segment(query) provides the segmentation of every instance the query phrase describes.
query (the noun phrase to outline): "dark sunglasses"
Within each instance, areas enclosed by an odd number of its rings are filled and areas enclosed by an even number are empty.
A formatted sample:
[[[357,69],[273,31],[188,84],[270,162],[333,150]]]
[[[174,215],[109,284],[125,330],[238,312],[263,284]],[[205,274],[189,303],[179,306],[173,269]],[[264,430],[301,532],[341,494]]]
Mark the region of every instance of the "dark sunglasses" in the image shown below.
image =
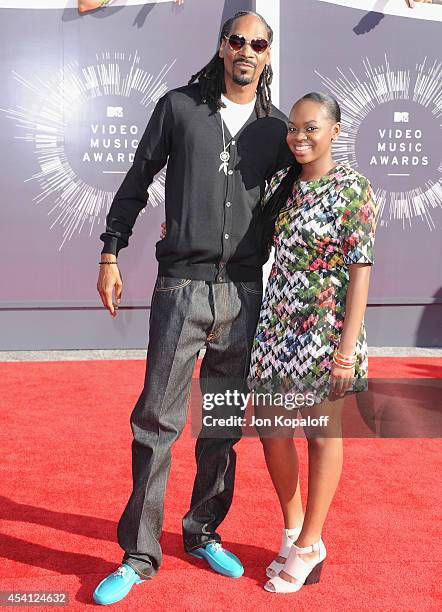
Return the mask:
[[[230,47],[234,52],[239,51],[246,43],[250,45],[252,49],[255,53],[260,54],[264,52],[268,48],[269,44],[268,40],[262,39],[254,39],[250,41],[245,39],[243,36],[232,34],[233,35],[223,37],[227,40]]]

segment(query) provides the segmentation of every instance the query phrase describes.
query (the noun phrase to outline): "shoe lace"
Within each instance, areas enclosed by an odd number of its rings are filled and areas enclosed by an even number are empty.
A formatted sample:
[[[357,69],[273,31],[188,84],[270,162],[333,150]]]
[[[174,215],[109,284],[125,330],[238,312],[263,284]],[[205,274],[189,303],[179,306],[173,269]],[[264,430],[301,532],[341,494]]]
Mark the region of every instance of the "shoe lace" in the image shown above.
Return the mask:
[[[125,577],[125,576],[128,571],[127,567],[121,566],[114,572],[115,577],[116,576],[118,576]]]

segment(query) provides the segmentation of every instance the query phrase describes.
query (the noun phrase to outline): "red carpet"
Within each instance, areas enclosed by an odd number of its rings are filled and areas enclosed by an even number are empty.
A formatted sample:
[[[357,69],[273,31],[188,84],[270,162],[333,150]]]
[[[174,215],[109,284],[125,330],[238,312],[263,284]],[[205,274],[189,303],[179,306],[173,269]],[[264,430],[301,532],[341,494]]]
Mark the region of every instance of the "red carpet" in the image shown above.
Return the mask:
[[[176,445],[167,499],[163,540],[164,560],[162,569],[153,582],[134,587],[127,599],[111,608],[117,610],[252,610],[391,611],[441,610],[440,606],[441,551],[437,541],[440,537],[440,442],[435,439],[346,439],[344,474],[323,534],[329,554],[320,584],[305,588],[297,595],[278,596],[263,592],[264,568],[277,548],[281,522],[277,502],[264,465],[260,444],[256,439],[243,440],[238,446],[238,477],[234,504],[221,530],[225,544],[240,556],[246,569],[244,578],[236,580],[221,577],[206,569],[202,562],[183,555],[179,523],[188,506],[193,478],[193,441],[187,429]],[[92,607],[91,594],[97,582],[119,564],[121,552],[115,541],[116,523],[130,490],[130,440],[129,415],[143,380],[144,362],[86,362],[0,363],[1,422],[0,439],[3,459],[1,463],[0,532],[0,590],[68,591],[70,599],[68,610]],[[370,375],[386,377],[441,377],[442,358],[372,358]],[[297,440],[302,464],[301,482],[306,493],[305,441]]]

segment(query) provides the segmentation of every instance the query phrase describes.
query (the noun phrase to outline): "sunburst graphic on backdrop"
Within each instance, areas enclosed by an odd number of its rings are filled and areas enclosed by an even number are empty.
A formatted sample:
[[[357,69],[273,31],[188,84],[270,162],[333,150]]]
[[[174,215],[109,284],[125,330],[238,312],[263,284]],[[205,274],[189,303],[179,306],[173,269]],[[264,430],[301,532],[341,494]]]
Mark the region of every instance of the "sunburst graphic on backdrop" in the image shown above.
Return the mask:
[[[345,70],[337,67],[338,77],[331,78],[316,71],[325,86],[339,101],[342,111],[342,129],[340,137],[333,147],[334,156],[337,161],[344,162],[362,172],[370,174],[368,162],[362,164],[363,138],[370,140],[370,131],[382,133],[387,138],[390,130],[399,130],[405,135],[409,125],[400,121],[411,121],[412,115],[419,115],[426,129],[420,124],[411,131],[412,136],[396,145],[404,148],[408,163],[418,160],[416,167],[402,165],[403,153],[396,153],[398,164],[385,169],[386,184],[378,187],[373,180],[378,205],[380,224],[385,226],[394,221],[400,222],[405,229],[417,221],[424,221],[429,230],[435,229],[435,213],[442,208],[442,163],[440,157],[440,146],[434,143],[440,140],[442,109],[442,64],[436,61],[432,63],[425,59],[412,70],[406,68],[392,69],[386,55],[382,65],[373,66],[367,57],[363,62],[363,76],[359,77],[353,68]],[[416,148],[421,155],[425,133],[432,138],[432,146],[425,157],[416,155]],[[378,143],[373,146],[394,146],[390,143]],[[388,117],[392,122],[389,126],[382,123]]]
[[[0,109],[7,117],[15,122],[17,138],[32,145],[40,170],[25,180],[38,182],[40,192],[33,200],[37,205],[48,201],[51,206],[48,215],[52,219],[50,228],[59,227],[63,230],[59,250],[74,236],[87,229],[91,235],[96,224],[102,224],[116,192],[106,188],[106,174],[125,174],[130,164],[126,163],[124,169],[115,169],[115,164],[103,165],[100,171],[99,186],[79,177],[80,172],[72,167],[78,162],[68,155],[66,133],[69,121],[81,107],[110,99],[115,102],[113,107],[118,117],[118,107],[114,106],[129,100],[145,108],[153,107],[157,101],[168,89],[165,77],[177,60],[164,65],[157,75],[151,74],[141,67],[139,53],[111,52],[100,52],[89,65],[80,66],[78,62],[69,63],[45,81],[37,77],[30,80],[13,71],[13,78],[32,95],[32,108],[19,107],[8,109]],[[156,177],[149,189],[148,203],[154,208],[164,200],[165,171],[163,170]]]

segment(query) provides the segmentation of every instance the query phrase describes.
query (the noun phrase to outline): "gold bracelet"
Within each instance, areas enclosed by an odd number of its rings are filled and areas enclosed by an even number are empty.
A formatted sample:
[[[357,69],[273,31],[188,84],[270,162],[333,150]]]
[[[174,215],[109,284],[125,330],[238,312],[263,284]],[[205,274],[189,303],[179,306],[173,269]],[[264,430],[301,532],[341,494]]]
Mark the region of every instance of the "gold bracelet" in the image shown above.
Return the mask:
[[[344,365],[334,360],[333,359],[333,363],[339,367],[343,369],[353,369],[355,366],[355,364],[351,365]]]
[[[344,366],[351,366],[355,365],[356,361],[356,359],[349,361],[343,360],[338,357],[334,357],[333,360],[334,362]]]
[[[356,355],[354,355],[354,357],[350,359],[345,358],[347,359],[342,358],[340,353],[337,350],[334,354],[332,359],[333,363],[334,363],[340,367],[350,369],[354,367],[356,363]]]
[[[336,355],[341,358],[345,360],[352,360],[356,358],[356,351],[354,351],[352,355],[346,355],[339,351],[339,349],[338,348],[335,352]]]

